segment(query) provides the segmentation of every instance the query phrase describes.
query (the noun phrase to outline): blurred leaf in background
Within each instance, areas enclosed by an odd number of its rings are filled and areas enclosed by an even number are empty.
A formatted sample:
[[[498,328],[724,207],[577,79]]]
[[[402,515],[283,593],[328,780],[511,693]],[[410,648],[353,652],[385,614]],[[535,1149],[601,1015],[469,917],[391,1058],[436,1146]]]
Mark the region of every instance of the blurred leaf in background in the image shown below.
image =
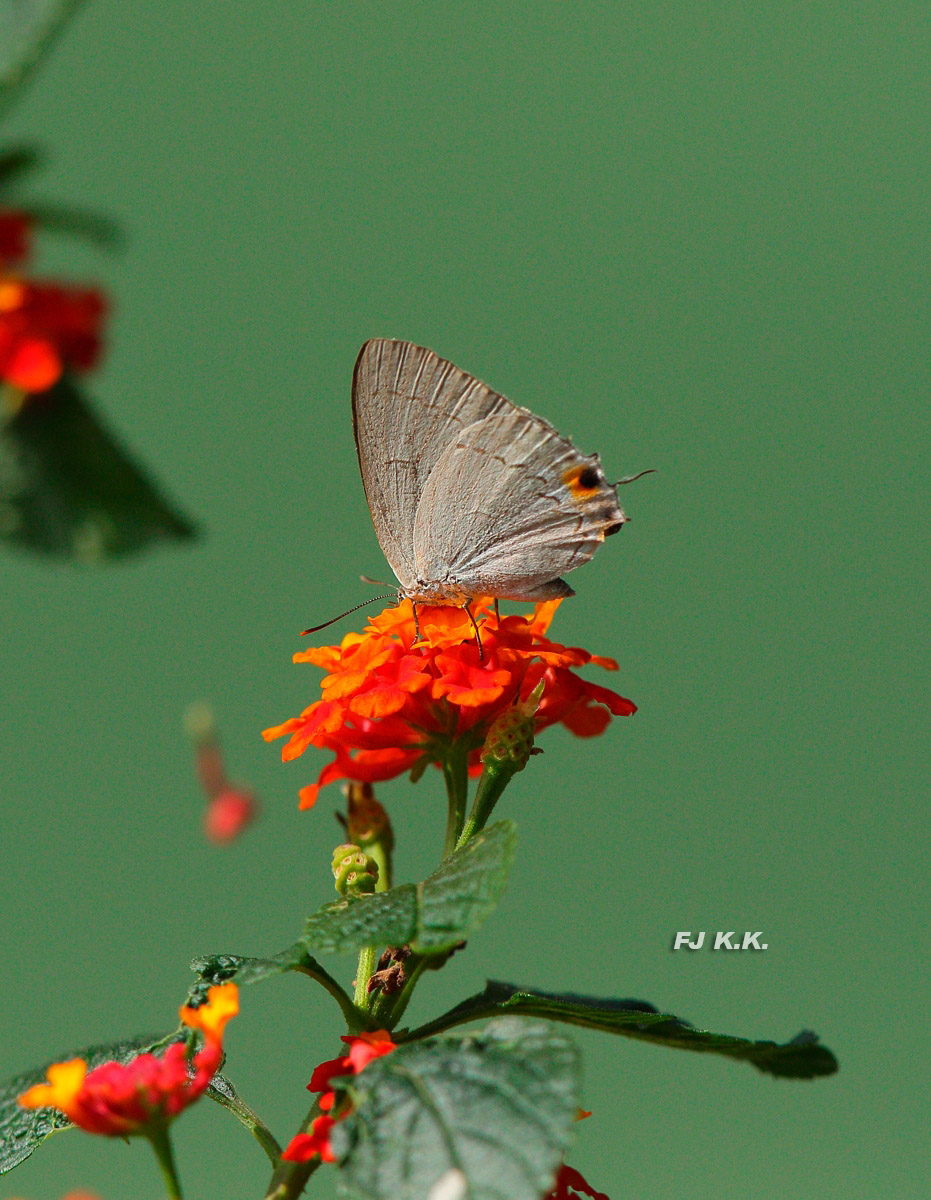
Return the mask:
[[[15,91],[28,77],[40,61],[66,20],[79,6],[81,0],[0,0],[0,112],[8,104]]]

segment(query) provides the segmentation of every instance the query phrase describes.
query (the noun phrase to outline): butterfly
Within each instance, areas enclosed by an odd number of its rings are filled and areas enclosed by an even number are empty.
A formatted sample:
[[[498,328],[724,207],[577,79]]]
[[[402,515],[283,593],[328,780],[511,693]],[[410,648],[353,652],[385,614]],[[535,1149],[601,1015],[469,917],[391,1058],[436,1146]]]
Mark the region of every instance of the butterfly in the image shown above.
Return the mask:
[[[363,345],[355,366],[352,391],[353,426],[363,484],[379,543],[400,585],[397,595],[416,604],[467,606],[476,595],[523,601],[542,601],[575,594],[561,576],[589,561],[606,536],[617,533],[628,518],[618,505],[617,484],[606,481],[598,455],[583,455],[548,423],[428,349],[401,340],[373,339]]]

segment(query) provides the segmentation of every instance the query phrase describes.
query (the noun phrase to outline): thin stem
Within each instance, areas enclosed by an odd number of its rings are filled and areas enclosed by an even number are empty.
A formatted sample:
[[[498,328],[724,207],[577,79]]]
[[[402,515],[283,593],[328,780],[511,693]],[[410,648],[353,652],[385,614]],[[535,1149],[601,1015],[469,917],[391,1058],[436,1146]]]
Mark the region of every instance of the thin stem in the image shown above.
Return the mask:
[[[465,739],[456,739],[451,742],[442,763],[442,768],[447,791],[448,807],[448,815],[443,857],[447,858],[455,848],[461,832],[465,816],[468,788],[468,749]]]
[[[375,889],[377,893],[389,890],[392,884],[392,870],[391,855],[381,842],[373,842],[364,847],[365,851],[376,863],[378,867],[378,876]]]
[[[308,960],[295,965],[293,969],[304,974],[318,982],[331,994],[338,1004],[347,1023],[349,1033],[355,1033],[365,1027],[364,1015],[356,1006],[342,987],[319,963],[308,957]]]
[[[171,1142],[167,1127],[163,1125],[152,1128],[147,1132],[147,1136],[152,1146],[159,1164],[166,1190],[167,1200],[183,1200]]]
[[[264,1200],[294,1200],[301,1195],[308,1179],[322,1163],[318,1154],[312,1160],[303,1162],[281,1161],[273,1174]],[[302,1132],[309,1132],[313,1117],[319,1112],[315,1104],[302,1128]]]
[[[258,1116],[232,1088],[228,1091],[217,1084],[217,1080],[224,1077],[215,1075],[207,1090],[207,1095],[229,1111],[252,1133],[266,1154],[273,1166],[277,1165],[283,1150],[267,1126]]]
[[[465,823],[457,842],[455,848],[460,849],[474,836],[483,829],[497,802],[518,768],[511,762],[501,762],[493,760],[486,760],[478,785],[469,818]]]
[[[376,946],[367,946],[360,951],[357,970],[354,1001],[356,1009],[367,1010],[369,1003],[368,983],[376,965]]]

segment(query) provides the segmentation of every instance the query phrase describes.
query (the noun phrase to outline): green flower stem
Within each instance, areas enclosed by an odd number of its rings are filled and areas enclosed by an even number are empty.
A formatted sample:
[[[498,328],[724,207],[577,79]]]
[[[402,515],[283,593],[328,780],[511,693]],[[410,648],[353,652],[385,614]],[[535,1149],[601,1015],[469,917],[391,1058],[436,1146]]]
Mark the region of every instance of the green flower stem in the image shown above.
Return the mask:
[[[522,767],[509,760],[503,761],[489,757],[485,762],[470,814],[455,845],[455,849],[460,849],[476,834],[484,828],[497,802],[513,776]]]
[[[360,951],[357,970],[354,1001],[356,1009],[366,1011],[369,1006],[368,982],[376,967],[376,946],[367,946]]]
[[[378,866],[378,877],[375,888],[376,892],[382,892],[390,889],[392,881],[392,869],[391,850],[379,841],[368,844],[365,849]]]
[[[163,1124],[154,1127],[147,1131],[146,1136],[153,1148],[160,1167],[166,1190],[167,1200],[183,1200],[171,1142],[167,1126]]]
[[[230,1094],[213,1084],[208,1087],[207,1094],[215,1101],[232,1113],[253,1135],[274,1167],[278,1162],[283,1151],[274,1136],[262,1120],[238,1094]]]
[[[448,815],[443,857],[448,857],[454,850],[462,830],[465,814],[468,790],[468,745],[466,739],[454,739],[449,745],[442,763],[442,768],[447,791],[448,807]]]
[[[280,1161],[271,1178],[264,1200],[296,1200],[304,1190],[308,1179],[321,1166],[321,1158],[316,1154],[312,1160],[303,1162]],[[313,1119],[320,1113],[316,1103],[311,1109],[299,1132],[310,1132]]]

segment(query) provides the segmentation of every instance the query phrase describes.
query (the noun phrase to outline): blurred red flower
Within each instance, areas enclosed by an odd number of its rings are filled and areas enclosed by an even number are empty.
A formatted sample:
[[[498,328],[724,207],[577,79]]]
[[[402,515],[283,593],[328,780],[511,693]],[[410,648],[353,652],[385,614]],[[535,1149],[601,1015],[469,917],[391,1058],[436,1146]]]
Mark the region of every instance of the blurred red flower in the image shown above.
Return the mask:
[[[594,1190],[586,1181],[579,1172],[563,1164],[558,1173],[553,1190],[545,1196],[543,1200],[577,1200],[577,1196],[587,1197],[591,1200],[609,1200],[606,1194]]]
[[[233,842],[254,820],[259,809],[255,794],[248,788],[231,782],[227,776],[213,712],[209,705],[199,702],[190,706],[185,716],[185,727],[194,744],[197,772],[207,803],[203,818],[203,827],[208,839],[219,844]]]
[[[101,348],[101,326],[106,310],[104,295],[95,288],[79,288],[49,283],[36,283],[0,274],[0,378],[21,391],[31,393],[45,391],[57,381],[66,367],[78,370],[87,370],[96,364]]]
[[[228,1020],[238,1012],[238,992],[235,984],[229,983],[208,988],[207,1002],[198,1008],[181,1007],[181,1022],[203,1034],[204,1047],[189,1060],[188,1047],[179,1041],[171,1044],[160,1059],[151,1053],[141,1054],[127,1063],[107,1062],[88,1073],[86,1062],[79,1058],[50,1066],[47,1072],[48,1083],[33,1086],[18,1098],[21,1106],[32,1109],[50,1106],[59,1109],[76,1125],[91,1133],[123,1137],[146,1133],[155,1126],[163,1126],[202,1095],[221,1064],[223,1031]]]
[[[20,263],[28,257],[31,250],[31,238],[32,218],[26,213],[9,210],[0,210],[0,265]]]
[[[299,757],[310,744],[330,751],[335,755],[314,784],[301,789],[301,808],[313,807],[321,787],[341,778],[370,783],[392,778],[426,762],[441,763],[453,740],[467,739],[470,771],[480,771],[479,755],[487,730],[498,715],[529,695],[542,678],[544,693],[535,717],[536,732],[559,722],[579,737],[602,734],[613,716],[632,715],[637,706],[615,692],[581,678],[571,669],[591,663],[616,671],[616,661],[553,642],[545,636],[560,600],[536,604],[533,615],[496,616],[490,599],[480,597],[473,606],[481,640],[481,653],[469,614],[456,607],[419,607],[420,639],[415,643],[415,626],[410,604],[389,608],[371,620],[362,633],[348,633],[339,645],[314,648],[294,654],[294,662],[310,662],[328,671],[321,685],[323,695],[300,715],[262,733],[266,741],[289,735],[281,755],[285,761]]]

